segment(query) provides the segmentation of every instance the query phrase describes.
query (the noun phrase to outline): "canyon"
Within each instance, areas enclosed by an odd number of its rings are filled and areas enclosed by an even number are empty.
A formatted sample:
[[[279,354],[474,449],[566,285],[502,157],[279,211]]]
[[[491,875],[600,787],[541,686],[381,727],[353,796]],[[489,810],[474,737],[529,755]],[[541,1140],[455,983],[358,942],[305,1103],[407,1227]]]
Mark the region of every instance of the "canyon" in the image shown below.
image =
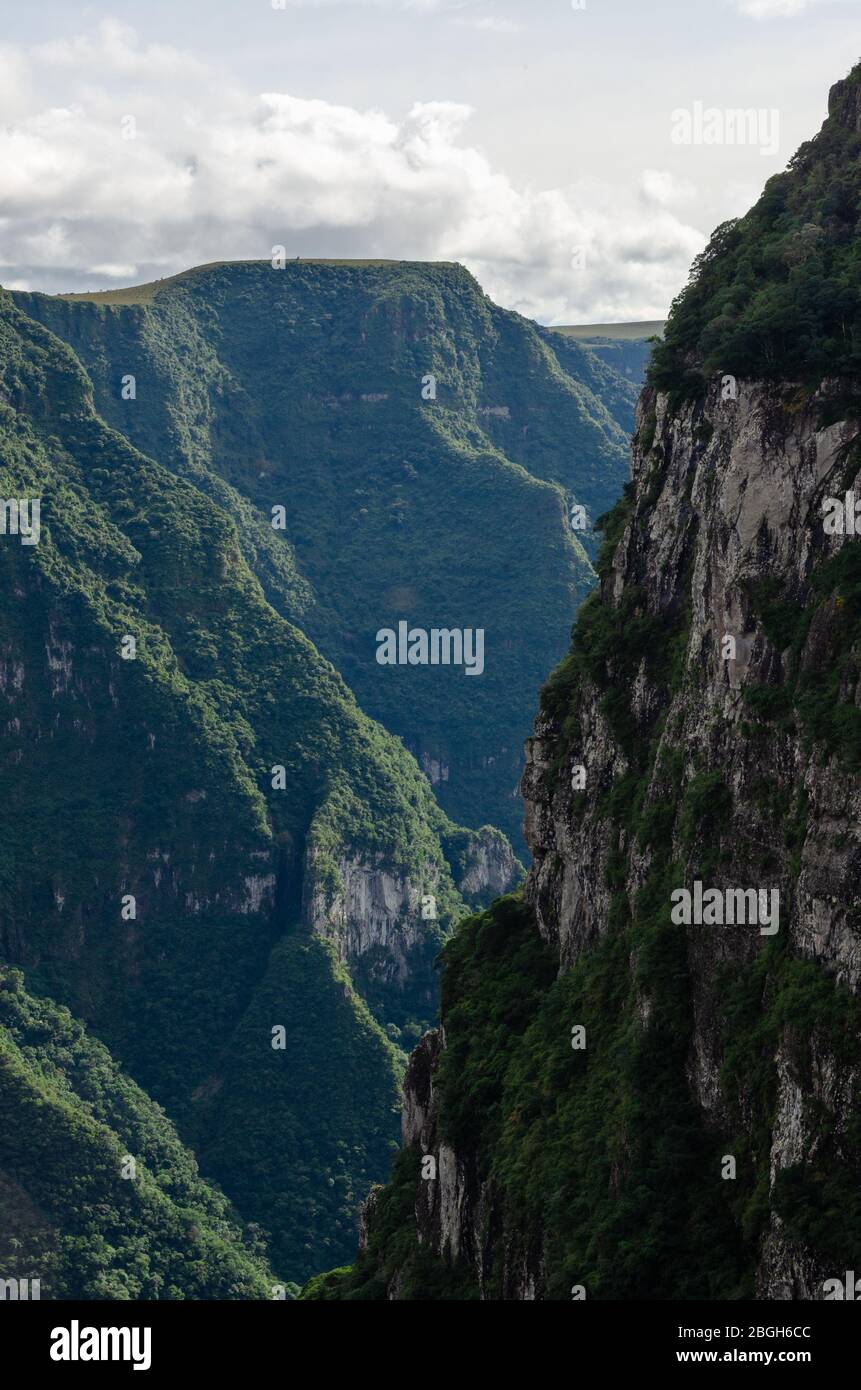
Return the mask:
[[[823,499],[858,493],[861,306],[857,280],[861,65],[830,91],[828,120],[745,216],[718,228],[675,303],[637,405],[631,481],[604,523],[598,588],[580,608],[568,654],[545,682],[521,780],[530,865],[523,890],[504,896],[462,925],[442,951],[440,1022],[412,1052],[402,1112],[402,1147],[389,1184],[370,1191],[356,1260],[309,1281],[302,1298],[402,1300],[826,1300],[858,1263],[861,1053],[859,872],[861,857],[861,551],[851,531],[823,528]],[[672,920],[672,898],[696,881],[729,896],[737,884],[767,885],[780,902],[779,931],[713,929]],[[725,660],[725,634],[736,637],[736,659]]]

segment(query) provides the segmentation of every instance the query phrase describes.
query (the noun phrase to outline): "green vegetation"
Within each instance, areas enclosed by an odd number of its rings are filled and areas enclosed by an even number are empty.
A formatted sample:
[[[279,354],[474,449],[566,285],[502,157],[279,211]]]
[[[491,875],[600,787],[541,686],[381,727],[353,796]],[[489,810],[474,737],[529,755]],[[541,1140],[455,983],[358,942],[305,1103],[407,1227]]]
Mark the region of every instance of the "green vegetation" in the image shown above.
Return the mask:
[[[298,936],[284,939],[273,951],[265,974],[220,1066],[216,1084],[204,1091],[196,1106],[201,1158],[205,1171],[228,1189],[245,1217],[273,1234],[270,1249],[277,1269],[305,1271],[327,1265],[355,1246],[357,1209],[373,1182],[389,1172],[399,1120],[401,1059],[392,1046],[381,1043],[380,1030],[327,945],[317,939]],[[284,1026],[288,1042],[284,1050],[272,1049],[271,1025]]]
[[[548,1299],[567,1300],[575,1283],[598,1299],[752,1298],[761,1237],[772,1210],[784,1220],[787,1231],[839,1269],[849,1267],[860,1230],[858,1124],[837,1131],[832,1115],[810,1099],[810,1072],[823,1049],[850,1080],[859,1073],[861,1026],[858,1002],[816,963],[789,954],[785,937],[721,971],[715,985],[725,1113],[734,1130],[708,1129],[693,1099],[688,1075],[694,1022],[688,934],[670,922],[670,892],[688,877],[712,873],[731,825],[732,797],[721,772],[696,772],[679,795],[685,765],[682,750],[665,745],[659,768],[653,765],[662,718],[641,743],[638,760],[602,799],[596,811],[627,837],[610,852],[606,881],[613,898],[601,939],[558,976],[558,955],[542,942],[530,913],[517,896],[506,897],[460,926],[443,951],[441,1015],[446,1041],[435,1078],[441,1140],[449,1144],[490,1201],[493,1259],[485,1296],[504,1297],[504,1252],[540,1248]],[[415,1260],[415,1215],[408,1190],[379,1198],[391,1230],[350,1269],[305,1290],[304,1297],[372,1297],[397,1282],[399,1261],[410,1270],[410,1298],[428,1298],[445,1265],[429,1271]],[[787,1039],[805,1098],[805,1121],[819,1136],[816,1161],[782,1170],[773,1193],[769,1186],[777,1084],[776,1055]],[[562,720],[579,678],[604,686],[607,668],[622,657],[611,636],[593,643],[593,667],[576,665],[582,632],[595,630],[597,598],[583,609],[574,638],[575,666],[549,684],[546,697]],[[775,808],[796,876],[810,811],[804,794]],[[630,901],[627,889],[631,836],[650,853],[645,881]],[[718,1177],[726,1153],[736,1157],[739,1179],[724,1184]],[[691,854],[689,869],[669,858],[674,842]],[[586,1028],[586,1050],[569,1045],[574,1024]],[[625,627],[623,648],[639,631]]]
[[[174,275],[140,285],[96,291],[70,292],[56,295],[55,298],[70,302],[86,302],[104,305],[139,305],[150,304],[158,294],[195,277],[201,272],[229,268],[238,265],[269,266],[272,262],[250,261],[226,261],[205,263]],[[402,266],[409,263],[388,259],[302,258],[302,265],[340,266],[353,268]],[[453,267],[455,263],[438,263]]]
[[[357,1197],[371,1181],[385,1177],[397,1131],[397,1067],[402,1063],[389,1038],[422,1028],[433,1016],[437,985],[432,962],[441,941],[468,907],[455,885],[475,838],[449,821],[404,745],[363,714],[341,678],[302,632],[274,611],[245,561],[234,510],[148,458],[93,413],[90,383],[71,349],[0,296],[0,496],[42,498],[42,535],[33,548],[8,535],[0,546],[0,700],[4,724],[0,862],[0,954],[25,970],[29,990],[64,1004],[167,1112],[247,1220],[264,1220],[285,1281],[304,1277],[354,1249]],[[308,911],[337,914],[345,859],[394,876],[436,896],[437,920],[392,924],[412,937],[401,982],[387,960],[370,962],[353,980],[311,931]],[[293,1021],[285,1053],[271,1050],[271,1028]],[[136,659],[120,659],[124,636],[137,639]],[[274,766],[285,768],[285,790],[272,789]],[[120,915],[125,894],[136,900],[135,918]]]
[[[664,332],[665,320],[581,325],[553,326],[551,331],[589,343],[605,341],[641,341],[660,336]]]
[[[663,332],[663,323],[625,324],[578,328],[554,328],[547,331],[547,339],[564,369],[584,380],[602,401],[629,438],[634,432],[636,403],[643,384],[655,337]],[[595,377],[585,375],[589,359],[598,364]]]
[[[734,1232],[722,1184],[715,1181],[721,1151],[718,1139],[704,1132],[684,1075],[691,1026],[680,929],[667,925],[667,880],[657,874],[640,896],[631,922],[621,906],[600,945],[557,979],[558,961],[542,942],[530,914],[516,898],[504,898],[462,926],[444,951],[442,1018],[448,1039],[437,1078],[441,1133],[493,1193],[496,1259],[487,1296],[502,1296],[502,1250],[542,1240],[548,1278],[546,1298],[570,1300],[572,1284],[584,1284],[590,1298],[735,1298],[749,1295],[750,1256]],[[307,1287],[303,1297],[378,1297],[403,1261],[411,1274],[411,1298],[435,1297],[422,1267],[413,1263],[414,1203],[418,1154],[403,1157],[404,1185],[385,1189],[387,1231],[378,1251],[368,1251],[347,1274]],[[573,1025],[586,1027],[587,1049],[571,1049]],[[632,951],[638,964],[634,975],[627,969]]]
[[[626,437],[636,388],[592,353],[493,305],[466,271],[457,266],[393,262],[289,261],[282,271],[262,261],[205,266],[142,289],[79,297],[15,294],[17,304],[69,343],[88,370],[100,414],[139,449],[213,499],[236,523],[237,545],[277,612],[301,628],[343,676],[363,710],[398,735],[424,766],[440,768],[436,789],[447,814],[468,826],[497,825],[522,849],[519,807],[511,796],[539,684],[565,648],[573,612],[593,581],[591,532],[573,533],[567,508],[576,498],[591,521],[614,502],[628,471]],[[405,618],[416,627],[483,627],[487,662],[481,679],[466,679],[461,668],[382,667],[376,663],[376,632]],[[438,381],[436,401],[422,400],[422,379],[432,372]],[[272,530],[271,508],[286,507],[286,530]],[[136,379],[136,399],[122,399],[122,379]]]
[[[42,1299],[271,1299],[276,1281],[261,1252],[259,1235],[252,1230],[245,1233],[224,1197],[200,1178],[195,1160],[163,1113],[64,1009],[26,994],[21,971],[0,967],[0,1278],[39,1279]]]
[[[731,792],[726,785],[723,774],[719,772],[697,773],[687,785],[680,817],[679,832],[681,843],[688,847],[705,836],[718,836],[729,824],[733,807]]]
[[[709,378],[725,373],[756,380],[769,379],[800,383],[811,392],[827,377],[843,383],[842,415],[859,408],[857,382],[861,368],[861,265],[858,186],[861,173],[861,138],[856,117],[861,68],[859,64],[833,94],[829,115],[817,137],[799,147],[785,172],[770,178],[757,204],[743,217],[718,226],[704,252],[694,262],[690,282],[673,303],[663,341],[655,346],[648,374],[652,384],[677,398],[702,394]]]
[[[420,1155],[412,1150],[402,1150],[396,1159],[388,1186],[375,1190],[377,1204],[368,1248],[359,1253],[354,1266],[345,1266],[311,1279],[301,1293],[301,1301],[382,1301],[387,1299],[390,1282],[397,1278],[398,1299],[409,1301],[467,1301],[477,1299],[478,1293],[474,1275],[467,1265],[447,1266],[418,1244],[415,1227],[415,1192],[419,1177]]]
[[[644,380],[646,364],[651,351],[651,344],[648,340],[604,339],[582,339],[562,334],[552,329],[540,329],[542,339],[552,351],[564,371],[587,386],[601,401],[622,430],[627,440],[633,432],[636,403]],[[588,552],[593,557],[595,548],[594,538]]]
[[[861,769],[861,713],[851,695],[858,678],[861,645],[861,546],[849,544],[816,567],[811,576],[807,603],[785,595],[778,580],[769,580],[751,589],[750,599],[770,641],[784,654],[784,679],[780,685],[747,687],[744,695],[752,716],[762,721],[776,721],[789,730],[799,723],[811,748],[815,743],[853,770]]]
[[[807,1243],[837,1270],[852,1266],[861,1233],[861,1209],[857,1198],[861,1176],[858,1078],[861,1061],[861,1012],[857,998],[828,977],[817,963],[788,955],[784,942],[776,940],[742,967],[724,969],[717,984],[723,1007],[723,1088],[737,1128],[728,1145],[748,1179],[733,1198],[735,1217],[747,1240],[756,1241],[769,1214],[770,1159],[777,1090],[775,1053],[779,1043],[791,1042],[791,1063],[797,1082],[807,1089],[816,1052],[825,1049],[850,1080],[852,1092],[845,1103],[850,1124],[838,1134],[831,1113],[807,1099],[805,1120],[818,1137],[815,1160],[781,1169],[771,1201],[791,1236]]]

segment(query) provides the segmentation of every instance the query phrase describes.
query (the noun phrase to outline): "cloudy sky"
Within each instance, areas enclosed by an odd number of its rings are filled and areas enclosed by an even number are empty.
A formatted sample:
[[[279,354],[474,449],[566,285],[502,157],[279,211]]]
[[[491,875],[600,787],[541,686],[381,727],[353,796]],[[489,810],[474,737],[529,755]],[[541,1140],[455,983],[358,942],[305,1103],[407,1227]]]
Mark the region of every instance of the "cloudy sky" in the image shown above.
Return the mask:
[[[860,0],[266,0],[147,0],[146,4],[0,1],[0,284],[53,291],[139,283],[214,259],[267,257],[280,244],[292,255],[440,259],[464,262],[495,300],[549,324],[662,318],[704,239],[718,222],[742,212],[825,116],[828,87],[861,57]],[[764,113],[739,141],[719,114],[738,107]]]

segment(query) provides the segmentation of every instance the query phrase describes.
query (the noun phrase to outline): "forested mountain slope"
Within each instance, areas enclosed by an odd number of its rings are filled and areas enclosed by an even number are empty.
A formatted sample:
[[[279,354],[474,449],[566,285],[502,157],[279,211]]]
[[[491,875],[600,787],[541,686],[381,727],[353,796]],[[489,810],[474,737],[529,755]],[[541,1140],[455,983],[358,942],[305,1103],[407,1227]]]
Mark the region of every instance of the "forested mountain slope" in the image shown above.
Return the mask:
[[[217,500],[234,517],[241,550],[277,611],[300,626],[343,676],[365,711],[402,737],[431,779],[444,808],[463,825],[495,824],[521,847],[521,811],[516,792],[534,690],[567,645],[573,613],[593,582],[594,521],[616,501],[626,476],[633,390],[626,380],[590,353],[493,304],[463,267],[448,264],[289,261],[208,265],[138,290],[82,297],[15,294],[16,303],[70,343],[93,380],[97,410],[136,446]],[[380,666],[375,633],[402,621],[417,629],[483,629],[486,655],[480,678],[465,678],[463,667]],[[583,528],[572,531],[569,508],[576,502],[586,509]],[[272,507],[284,507],[284,529],[272,530]]]
[[[3,1279],[16,1281],[18,1298],[159,1299],[267,1299],[277,1295],[278,1284],[249,1231],[244,1234],[225,1200],[198,1177],[197,1164],[161,1110],[125,1075],[103,1045],[94,1042],[66,1010],[47,1000],[34,1000],[25,991],[21,972],[0,966],[0,1267]]]
[[[0,293],[0,495],[8,501],[0,544],[0,958],[22,969],[54,1036],[50,999],[62,1003],[164,1109],[245,1218],[271,1231],[270,1261],[283,1279],[298,1279],[353,1243],[357,1200],[369,1181],[386,1173],[394,1140],[401,1043],[417,1037],[435,1009],[434,957],[455,919],[518,876],[510,847],[498,831],[462,831],[440,810],[429,784],[401,743],[362,713],[340,676],[306,636],[271,607],[245,561],[235,512],[140,452],[95,413],[90,381],[71,349]],[[28,1105],[53,1064],[35,1048],[23,1079],[10,1034],[5,1082]],[[114,1289],[126,1266],[120,1249],[105,1255],[104,1284]],[[184,1296],[223,1290],[228,1274],[209,1271]],[[3,1171],[29,1192],[28,1176],[13,1154]],[[34,501],[42,508],[38,535],[22,533]],[[238,1261],[236,1278],[259,1289],[259,1275]],[[155,1251],[152,1266],[167,1283],[177,1278]],[[34,1179],[41,1193],[54,1181],[47,1170]],[[49,1142],[62,1154],[61,1128]]]

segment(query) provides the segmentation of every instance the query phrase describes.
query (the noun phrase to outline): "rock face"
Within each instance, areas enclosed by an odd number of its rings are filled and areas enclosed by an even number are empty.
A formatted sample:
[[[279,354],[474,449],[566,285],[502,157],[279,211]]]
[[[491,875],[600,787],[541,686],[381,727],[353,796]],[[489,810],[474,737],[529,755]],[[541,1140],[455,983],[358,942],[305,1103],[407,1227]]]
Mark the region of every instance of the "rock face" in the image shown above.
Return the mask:
[[[842,124],[857,134],[861,134],[861,89],[855,80],[848,79],[835,83],[829,93],[828,111],[831,118],[839,120]]]
[[[608,520],[599,594],[581,609],[571,653],[546,686],[524,772],[525,832],[532,855],[523,909],[551,959],[555,980],[523,992],[523,1017],[514,1005],[517,969],[500,967],[499,912],[446,951],[441,1029],[425,1037],[410,1062],[403,1115],[404,1144],[436,1160],[436,1179],[419,1181],[415,1205],[417,1250],[434,1252],[447,1270],[466,1263],[483,1298],[564,1298],[580,1287],[588,1297],[733,1297],[820,1300],[852,1264],[858,1238],[861,908],[861,532],[845,520],[861,495],[857,379],[844,366],[840,379],[782,379],[769,342],[762,379],[709,372],[691,347],[672,389],[645,388],[638,405],[630,490]],[[858,70],[833,94],[823,150],[852,135],[847,157],[861,158]],[[391,1297],[399,1297],[405,1278],[371,1224],[354,1280],[376,1259]],[[767,208],[792,206],[815,160],[815,149],[763,197]],[[682,889],[694,897],[698,882],[722,912],[684,918]],[[585,1027],[582,1057],[561,1054],[568,1025]],[[735,915],[742,904],[778,903],[772,918]],[[704,288],[695,282],[675,314],[692,313]],[[724,288],[732,275],[706,256],[706,271]],[[458,1102],[458,1088],[473,1098],[470,1116]]]
[[[737,399],[723,401],[716,382],[703,402],[671,412],[666,397],[647,390],[641,398],[632,467],[637,491],[633,513],[603,584],[604,602],[616,603],[635,585],[646,613],[662,618],[688,610],[683,679],[669,701],[649,678],[644,657],[631,691],[631,715],[644,734],[660,724],[654,767],[666,766],[665,752],[680,756],[679,801],[697,776],[719,776],[733,808],[719,835],[724,860],[708,879],[715,887],[766,886],[780,890],[780,930],[791,953],[819,962],[833,979],[857,993],[861,944],[858,885],[861,872],[861,784],[838,757],[808,745],[800,728],[750,731],[751,706],[744,695],[779,688],[787,681],[790,653],[765,632],[751,596],[778,579],[800,608],[809,600],[812,573],[852,539],[823,531],[823,500],[847,485],[861,495],[859,464],[845,465],[858,426],[844,421],[821,428],[816,394],[800,410],[787,388],[740,382]],[[543,936],[559,951],[561,968],[570,967],[607,929],[612,890],[606,886],[608,862],[616,844],[610,819],[577,809],[568,776],[548,775],[548,750],[558,745],[559,728],[545,716],[528,746],[524,785],[528,836],[534,860],[525,891]],[[770,1184],[782,1169],[815,1161],[824,1122],[846,1136],[858,1074],[813,1042],[806,1082],[799,1076],[789,1035],[773,1055],[778,1081],[770,1151]],[[729,1121],[720,1081],[724,1056],[713,1029],[721,962],[751,959],[764,942],[741,928],[690,928],[687,957],[694,1017],[689,1064],[690,1085],[706,1124],[719,1130]],[[782,1234],[780,1218],[773,1214],[759,1256],[757,1292],[765,1298],[819,1298],[830,1270]],[[628,759],[601,710],[597,691],[582,702],[579,740],[565,771],[582,762],[596,788],[610,788],[629,772]],[[827,653],[840,599],[836,596],[815,615],[799,659],[802,671]],[[629,841],[625,845],[625,893],[632,902],[649,877],[650,855]],[[673,859],[690,870],[679,882],[692,882],[695,859],[678,818],[672,832]],[[774,809],[802,805],[806,819],[797,839],[788,842],[785,820]],[[656,807],[673,791],[655,770],[646,783],[644,805]],[[656,424],[649,454],[640,447],[644,423],[651,415]],[[841,691],[844,703],[861,706],[861,683]],[[735,656],[721,656],[726,637],[735,640]]]
[[[723,403],[716,383],[704,402],[669,414],[665,397],[646,390],[639,406],[639,424],[653,414],[657,425],[648,459],[635,440],[633,464],[639,524],[629,524],[602,589],[611,604],[636,587],[645,614],[670,620],[690,607],[683,667],[690,680],[667,701],[648,676],[644,657],[631,690],[631,713],[643,730],[664,719],[656,764],[664,748],[683,748],[688,783],[695,768],[724,774],[734,804],[732,872],[737,882],[755,882],[752,869],[766,850],[774,865],[771,878],[792,908],[785,930],[805,953],[827,962],[839,980],[857,987],[859,938],[846,924],[857,897],[861,789],[838,759],[818,760],[792,732],[775,734],[765,761],[761,742],[747,736],[752,707],[744,695],[779,687],[786,679],[790,653],[775,646],[761,625],[751,596],[777,579],[801,608],[814,570],[848,539],[823,533],[823,499],[844,486],[848,451],[857,427],[846,422],[818,428],[818,396],[789,413],[786,389],[740,382],[738,399]],[[611,838],[606,820],[576,813],[568,779],[548,777],[548,755],[559,739],[554,721],[543,715],[528,746],[524,781],[527,833],[534,859],[526,893],[546,938],[558,944],[565,964],[599,936],[608,913],[609,891],[603,886]],[[596,701],[583,705],[580,739],[568,766],[582,762],[600,788],[609,787],[628,773],[629,761]],[[765,776],[771,800],[805,794],[811,824],[803,847],[796,891],[790,895],[791,855],[762,798]],[[836,613],[832,605],[814,623],[801,656],[801,668],[814,663]],[[647,510],[641,504],[659,475],[660,492]],[[657,778],[646,790],[647,805],[662,796]],[[827,841],[845,826],[845,843],[836,851]],[[630,883],[636,889],[648,863],[638,862]],[[842,693],[847,702],[858,704],[858,686]],[[732,638],[734,656],[721,655],[725,639]],[[700,441],[704,421],[713,428],[707,444]]]
[[[384,953],[387,977],[403,984],[409,976],[408,956],[422,943],[425,933],[422,921],[420,895],[408,876],[342,856],[336,861],[341,885],[332,892],[313,873],[315,855],[311,850],[306,881],[310,888],[304,906],[306,920],[313,931],[323,938],[332,941],[341,959],[351,965],[358,965],[367,954],[375,949]]]
[[[432,926],[439,919],[438,899],[441,883],[440,868],[427,863],[424,882],[388,866],[381,855],[373,862],[343,853],[337,859],[335,876],[319,873],[320,851],[312,847],[307,851],[303,881],[303,920],[314,933],[333,944],[340,960],[352,969],[369,966],[379,980],[403,990],[408,987],[423,989],[425,1005],[431,1005],[435,996],[431,961],[443,938]],[[489,826],[479,831],[462,835],[464,843],[453,867],[455,884],[463,899],[471,904],[484,903],[516,886],[523,872],[507,839]]]

